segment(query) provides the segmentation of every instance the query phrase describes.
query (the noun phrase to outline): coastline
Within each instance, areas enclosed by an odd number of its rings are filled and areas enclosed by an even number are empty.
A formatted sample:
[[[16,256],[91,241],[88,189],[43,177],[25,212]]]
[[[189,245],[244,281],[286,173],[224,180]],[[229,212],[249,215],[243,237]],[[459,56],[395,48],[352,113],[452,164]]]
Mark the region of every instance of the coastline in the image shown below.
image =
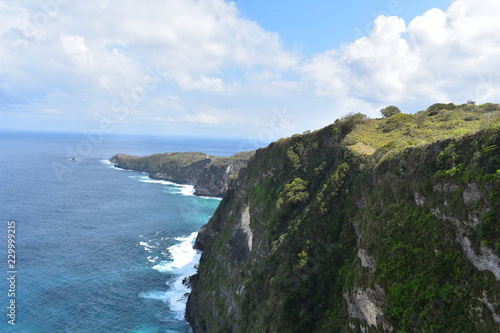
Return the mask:
[[[186,318],[186,309],[188,297],[192,291],[191,279],[197,274],[198,266],[201,258],[202,250],[196,248],[195,244],[199,233],[203,226],[201,226],[198,230],[184,236],[174,238],[178,242],[166,249],[172,256],[171,261],[161,261],[155,264],[152,268],[161,273],[166,273],[175,275],[167,284],[170,288],[168,291],[155,291],[143,292],[139,296],[143,298],[154,299],[168,303],[171,311],[176,312],[176,319],[185,321],[193,331],[193,328]],[[178,183],[172,180],[153,178],[145,171],[121,168],[109,160],[100,160],[101,163],[108,165],[112,168],[121,171],[140,172],[145,175],[137,180],[147,183],[156,183],[181,189],[178,194],[186,196],[194,196],[201,199],[222,200],[222,197],[200,195],[195,192],[195,185]],[[145,250],[149,252],[149,244],[146,242],[139,243]]]
[[[110,158],[109,162],[114,164],[115,168],[144,172],[148,174],[151,179],[155,180],[172,182],[178,184],[194,185],[194,194],[197,196],[215,197],[222,198],[229,188],[230,181],[238,176],[240,170],[246,167],[247,163],[254,155],[255,151],[249,151],[235,154],[231,156],[212,156],[199,152],[171,153],[155,154],[141,157],[122,154],[117,154]]]

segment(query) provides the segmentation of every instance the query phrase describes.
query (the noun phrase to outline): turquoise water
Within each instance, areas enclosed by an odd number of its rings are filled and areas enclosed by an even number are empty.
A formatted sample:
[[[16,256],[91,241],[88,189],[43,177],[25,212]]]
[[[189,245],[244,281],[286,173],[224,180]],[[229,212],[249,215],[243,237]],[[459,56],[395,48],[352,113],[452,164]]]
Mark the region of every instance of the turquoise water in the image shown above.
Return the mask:
[[[145,173],[115,169],[107,160],[116,153],[143,155],[169,151],[200,151],[216,155],[231,155],[239,150],[241,140],[219,140],[113,136],[92,143],[82,135],[64,134],[36,134],[4,133],[0,136],[0,273],[3,277],[0,281],[0,332],[52,333],[59,332],[122,332],[191,332],[184,319],[185,293],[189,291],[182,284],[183,277],[192,274],[199,255],[192,247],[197,231],[210,218],[220,201],[214,198],[194,197],[192,187],[148,179]],[[16,272],[15,297],[8,297],[9,283],[7,279],[7,221],[16,221]],[[15,326],[8,324],[7,307],[12,298],[16,300]]]

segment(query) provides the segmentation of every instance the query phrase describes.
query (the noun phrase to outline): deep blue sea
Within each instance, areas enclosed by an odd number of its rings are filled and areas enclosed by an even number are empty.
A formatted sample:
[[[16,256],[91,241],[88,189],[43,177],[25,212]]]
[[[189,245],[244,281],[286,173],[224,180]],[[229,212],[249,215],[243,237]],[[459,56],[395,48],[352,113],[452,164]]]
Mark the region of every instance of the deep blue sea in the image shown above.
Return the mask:
[[[183,278],[194,273],[199,254],[191,247],[200,227],[208,221],[219,203],[219,199],[193,196],[193,187],[161,181],[150,180],[145,173],[117,169],[107,160],[118,152],[142,156],[157,153],[183,151],[202,151],[208,154],[229,156],[242,148],[242,140],[170,138],[166,137],[110,136],[90,140],[81,134],[56,134],[0,133],[0,277],[0,332],[45,333],[69,332],[119,333],[190,332],[190,328],[183,319],[187,289],[182,283]],[[8,221],[15,221],[15,296],[8,294],[11,287],[8,263]],[[9,324],[9,304],[15,299],[15,326]]]

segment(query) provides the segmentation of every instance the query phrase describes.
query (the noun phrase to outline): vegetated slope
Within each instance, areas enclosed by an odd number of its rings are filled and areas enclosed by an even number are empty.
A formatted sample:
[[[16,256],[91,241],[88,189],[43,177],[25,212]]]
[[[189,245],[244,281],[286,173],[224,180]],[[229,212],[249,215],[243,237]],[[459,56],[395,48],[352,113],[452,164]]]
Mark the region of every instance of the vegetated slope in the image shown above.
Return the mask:
[[[196,244],[203,252],[197,274],[190,279],[193,289],[189,297],[186,315],[195,332],[294,332],[395,331],[495,332],[499,330],[500,314],[500,125],[497,108],[460,106],[455,110],[466,117],[451,127],[443,118],[442,125],[423,126],[429,122],[440,122],[441,111],[428,110],[415,116],[397,115],[387,119],[366,119],[361,113],[345,118],[321,130],[280,140],[257,152],[230,187],[212,219],[200,231]],[[367,153],[360,153],[360,144],[371,147]],[[389,139],[390,131],[402,131]],[[477,127],[469,128],[471,120],[477,122]],[[418,142],[409,145],[409,136]],[[392,125],[402,117],[402,125]],[[426,117],[422,123],[418,125],[418,117]]]
[[[217,196],[223,196],[227,189],[230,179],[237,175],[242,166],[246,165],[249,159],[255,152],[252,151],[239,153],[229,157],[212,156],[199,152],[193,152],[171,153],[158,154],[142,157],[132,156],[121,154],[117,154],[110,159],[117,167],[125,169],[147,172],[150,178],[170,181],[182,184],[186,184],[195,185],[196,195]]]

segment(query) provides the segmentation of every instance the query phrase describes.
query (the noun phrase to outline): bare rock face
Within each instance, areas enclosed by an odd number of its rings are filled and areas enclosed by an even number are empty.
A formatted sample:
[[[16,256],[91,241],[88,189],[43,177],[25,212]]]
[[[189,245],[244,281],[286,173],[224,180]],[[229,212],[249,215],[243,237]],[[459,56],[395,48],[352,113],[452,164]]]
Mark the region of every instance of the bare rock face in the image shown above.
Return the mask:
[[[368,268],[372,273],[375,269],[374,261],[373,257],[369,256],[365,250],[363,249],[359,249],[357,254],[361,261],[362,266]]]
[[[475,183],[470,183],[472,184],[468,184],[466,188],[463,192],[463,200],[466,205],[471,204],[480,199],[483,198],[484,194],[480,191],[477,184]]]
[[[386,331],[393,331],[393,329],[387,321],[383,319],[385,302],[385,296],[383,291],[380,286],[375,286],[375,289],[362,289],[357,287],[349,293],[344,294],[344,297],[347,303],[347,308],[349,317],[361,320],[363,323],[362,330],[368,330],[368,327],[373,327],[371,328]]]
[[[239,159],[234,161],[220,164],[221,165],[211,164],[203,168],[196,180],[195,185],[196,190],[195,195],[206,196],[211,196],[222,197],[227,192],[231,178],[236,177],[240,169],[247,164],[248,160],[243,159]]]
[[[250,206],[248,205],[241,211],[241,216],[240,223],[237,225],[232,234],[228,244],[231,254],[231,258],[233,262],[237,265],[245,262],[248,258],[252,250],[253,244],[253,234],[252,230],[250,226]]]

